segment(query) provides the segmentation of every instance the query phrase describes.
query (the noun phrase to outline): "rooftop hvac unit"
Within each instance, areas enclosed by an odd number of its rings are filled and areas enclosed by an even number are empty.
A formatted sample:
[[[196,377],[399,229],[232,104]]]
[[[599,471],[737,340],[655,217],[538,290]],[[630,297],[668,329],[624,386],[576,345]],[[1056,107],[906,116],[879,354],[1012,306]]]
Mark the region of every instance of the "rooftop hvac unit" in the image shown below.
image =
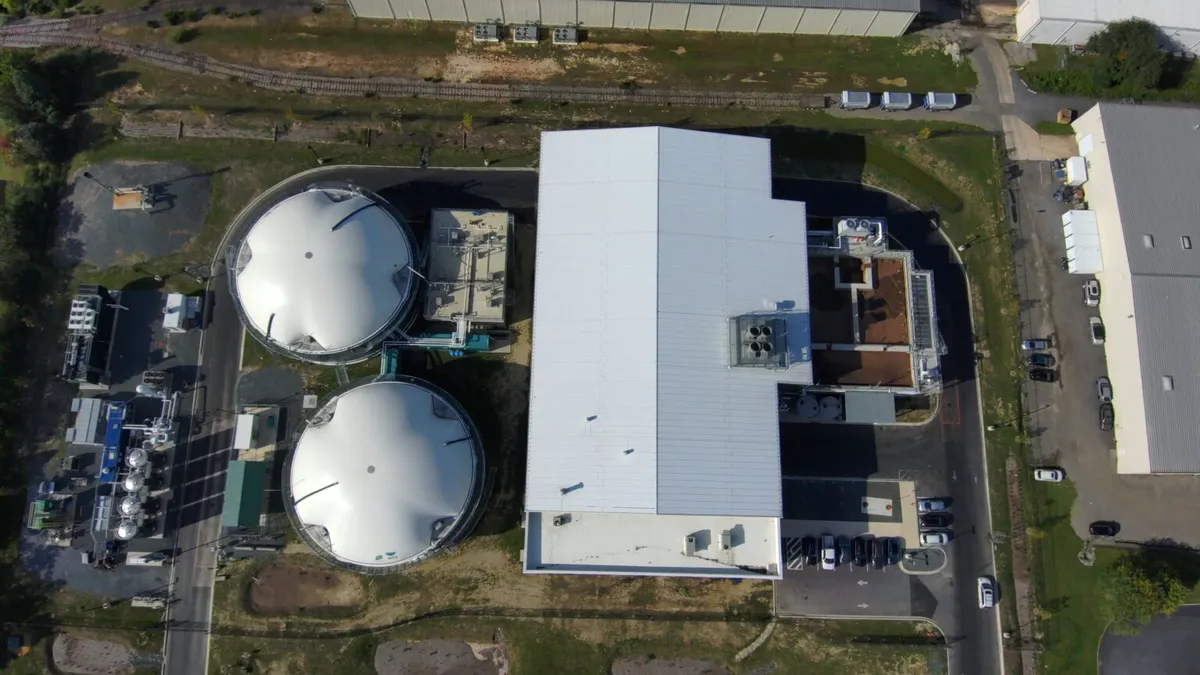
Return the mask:
[[[730,530],[723,530],[721,533],[721,550],[727,550],[731,549],[732,545],[732,535]]]
[[[499,25],[492,23],[483,23],[481,24],[475,24],[473,30],[473,38],[474,42],[488,42],[492,43],[499,42],[500,36]]]
[[[539,40],[539,27],[535,25],[527,25],[514,26],[512,35],[514,43],[523,44],[537,44]]]
[[[564,525],[570,523],[572,518],[570,514],[561,514],[554,517],[552,522],[554,527],[559,527]]]
[[[575,45],[579,43],[578,30],[574,27],[559,27],[552,30],[552,43],[556,45]]]
[[[685,536],[684,549],[684,554],[690,557],[695,556],[697,548],[697,537],[693,533]]]

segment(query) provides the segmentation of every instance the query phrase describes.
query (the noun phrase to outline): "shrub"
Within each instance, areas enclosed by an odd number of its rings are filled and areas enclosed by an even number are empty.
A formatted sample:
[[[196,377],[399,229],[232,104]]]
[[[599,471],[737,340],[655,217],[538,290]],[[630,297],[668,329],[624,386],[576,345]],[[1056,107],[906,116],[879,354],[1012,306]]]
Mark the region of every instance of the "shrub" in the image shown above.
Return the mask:
[[[180,44],[188,42],[196,37],[198,31],[194,29],[181,27],[176,27],[169,32],[167,38],[170,43],[175,44]]]
[[[1161,83],[1168,56],[1160,47],[1159,41],[1160,29],[1150,21],[1135,18],[1111,23],[1103,30],[1089,38],[1085,48],[1097,55],[1093,68],[1093,75],[1096,85],[1103,88],[1126,87],[1137,89],[1157,89]]]
[[[262,12],[258,9],[254,8],[247,10],[247,14],[250,16],[256,16]]]
[[[188,12],[188,20],[193,22],[197,22],[203,19],[207,14],[207,10],[201,7],[199,8],[194,8]]]
[[[183,23],[186,19],[186,13],[182,10],[169,10],[163,12],[163,18],[171,25],[175,26]]]

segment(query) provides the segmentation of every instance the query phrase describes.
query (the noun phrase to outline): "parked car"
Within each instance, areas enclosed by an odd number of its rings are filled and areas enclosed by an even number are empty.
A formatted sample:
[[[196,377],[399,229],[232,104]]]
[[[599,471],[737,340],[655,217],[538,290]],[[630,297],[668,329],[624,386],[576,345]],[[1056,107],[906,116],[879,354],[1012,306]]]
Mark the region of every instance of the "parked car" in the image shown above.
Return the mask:
[[[1115,416],[1113,407],[1111,403],[1103,403],[1099,408],[1100,429],[1106,431],[1110,430],[1113,428],[1115,420]]]
[[[1098,307],[1101,293],[1099,281],[1092,278],[1083,285],[1084,297],[1084,302],[1087,307]]]
[[[861,567],[865,567],[868,563],[869,552],[868,549],[868,540],[862,537],[855,537],[852,542],[852,558],[854,566]]]
[[[1025,351],[1042,351],[1047,350],[1051,347],[1049,341],[1045,339],[1028,339],[1021,342],[1021,349]]]
[[[804,560],[804,564],[808,566],[816,566],[818,559],[818,543],[815,537],[808,536],[802,537],[802,555]]]
[[[1062,482],[1064,478],[1064,473],[1061,469],[1053,468],[1039,468],[1034,470],[1034,478],[1036,481],[1047,482]]]
[[[1103,345],[1105,342],[1105,329],[1102,320],[1098,317],[1090,317],[1088,321],[1091,340],[1094,345]]]
[[[878,537],[871,540],[872,566],[876,569],[882,569],[885,567],[887,558],[886,549],[886,545],[884,539]]]
[[[1046,353],[1032,353],[1027,358],[1027,362],[1030,367],[1043,367],[1047,368],[1055,366],[1055,361],[1054,357]]]
[[[1103,376],[1097,379],[1097,392],[1099,400],[1103,402],[1111,402],[1113,398],[1113,394],[1110,381],[1107,377]]]
[[[947,513],[929,513],[920,515],[920,523],[922,527],[929,528],[949,528],[952,522],[952,517]]]
[[[821,543],[821,566],[823,570],[835,570],[837,560],[835,538],[831,535],[827,534],[822,536]]]
[[[919,535],[919,541],[922,546],[936,546],[945,544],[949,542],[950,538],[948,532],[937,531],[935,532],[924,532]]]
[[[1120,525],[1113,521],[1098,521],[1089,524],[1089,535],[1101,537],[1115,537],[1120,529]]]
[[[894,565],[898,563],[900,558],[900,547],[899,540],[895,538],[886,538],[887,564]]]
[[[946,509],[946,505],[943,500],[935,499],[922,499],[917,502],[918,513],[928,513],[944,511]]]
[[[980,609],[991,609],[994,605],[995,597],[994,586],[991,579],[987,577],[979,577],[977,581],[978,601]]]
[[[851,545],[849,537],[843,535],[837,537],[837,564],[842,565],[849,564],[851,555]]]
[[[1045,368],[1033,368],[1028,371],[1029,380],[1041,382],[1055,382],[1057,378],[1057,373],[1053,370]]]

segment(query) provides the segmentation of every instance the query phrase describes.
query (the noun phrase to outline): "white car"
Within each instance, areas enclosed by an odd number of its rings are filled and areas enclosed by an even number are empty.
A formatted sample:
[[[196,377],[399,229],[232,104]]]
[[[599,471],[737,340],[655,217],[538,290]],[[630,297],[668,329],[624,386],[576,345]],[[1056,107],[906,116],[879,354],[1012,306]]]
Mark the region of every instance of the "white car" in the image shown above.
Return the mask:
[[[823,570],[834,570],[836,566],[836,555],[835,540],[833,536],[827,534],[822,536],[821,543],[821,566]]]
[[[1089,325],[1089,331],[1092,343],[1095,345],[1103,345],[1105,342],[1105,329],[1102,320],[1098,317],[1091,317],[1088,319]]]
[[[927,513],[943,511],[946,509],[946,505],[942,500],[930,499],[922,499],[917,502],[918,513]]]
[[[1086,282],[1083,286],[1084,294],[1084,302],[1086,307],[1098,307],[1101,293],[1099,281],[1092,279]]]
[[[919,535],[919,541],[921,546],[934,546],[943,545],[949,542],[949,535],[945,532],[924,532]]]
[[[1064,478],[1064,473],[1061,469],[1051,468],[1040,468],[1034,470],[1034,478],[1036,481],[1047,482],[1062,482]]]
[[[993,607],[995,598],[994,587],[990,578],[986,577],[979,577],[977,581],[978,601],[980,609],[988,609]]]

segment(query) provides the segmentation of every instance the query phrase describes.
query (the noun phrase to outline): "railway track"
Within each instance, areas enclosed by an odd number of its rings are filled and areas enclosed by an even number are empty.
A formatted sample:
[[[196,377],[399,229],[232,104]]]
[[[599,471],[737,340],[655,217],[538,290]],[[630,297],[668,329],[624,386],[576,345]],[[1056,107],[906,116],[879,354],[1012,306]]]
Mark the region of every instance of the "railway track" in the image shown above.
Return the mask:
[[[273,90],[325,96],[403,98],[423,98],[487,102],[542,101],[554,103],[624,104],[700,108],[736,108],[783,111],[826,107],[826,97],[822,95],[757,92],[703,91],[639,88],[521,84],[454,83],[392,78],[361,78],[321,76],[270,70],[219,61],[206,56],[155,46],[136,44],[79,32],[94,24],[74,23],[76,19],[10,25],[0,28],[0,46],[18,48],[62,47],[97,49],[174,71],[223,78]]]

